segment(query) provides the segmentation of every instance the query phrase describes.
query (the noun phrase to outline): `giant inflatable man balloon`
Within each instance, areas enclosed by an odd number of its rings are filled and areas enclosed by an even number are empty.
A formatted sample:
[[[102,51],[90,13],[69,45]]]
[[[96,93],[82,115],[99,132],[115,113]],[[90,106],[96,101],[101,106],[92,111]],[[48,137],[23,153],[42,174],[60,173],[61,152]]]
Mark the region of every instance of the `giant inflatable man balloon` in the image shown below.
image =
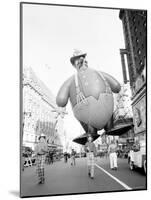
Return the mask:
[[[118,81],[108,74],[104,72],[94,70],[88,67],[88,64],[86,60],[86,53],[80,52],[82,51],[75,50],[73,55],[70,59],[71,63],[76,69],[76,74],[74,75],[64,82],[60,89],[56,98],[57,105],[60,107],[66,107],[69,98],[71,103],[74,115],[81,124],[86,132],[87,133],[94,135],[97,134],[97,130],[103,129],[109,121],[113,113],[113,96],[112,92],[117,93],[120,91],[120,85]]]

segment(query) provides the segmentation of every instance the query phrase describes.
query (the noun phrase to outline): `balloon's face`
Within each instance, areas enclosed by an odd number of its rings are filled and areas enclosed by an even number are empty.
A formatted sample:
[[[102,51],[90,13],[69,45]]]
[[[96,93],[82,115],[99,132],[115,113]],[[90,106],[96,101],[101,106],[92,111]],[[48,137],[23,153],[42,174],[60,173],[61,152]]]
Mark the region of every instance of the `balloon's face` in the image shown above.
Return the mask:
[[[84,59],[84,58],[85,57],[81,57],[79,58],[74,61],[74,65],[78,71],[83,65]]]
[[[107,88],[105,82],[98,72],[93,70],[89,68],[87,68],[87,69],[78,73],[78,79],[80,91],[82,92],[86,99],[87,100],[87,104],[82,104],[84,103],[77,104],[77,99],[75,81],[72,82],[70,88],[70,99],[75,117],[80,121],[90,125],[98,129],[102,129],[107,123],[111,117],[113,112],[113,98],[112,93],[106,93]]]

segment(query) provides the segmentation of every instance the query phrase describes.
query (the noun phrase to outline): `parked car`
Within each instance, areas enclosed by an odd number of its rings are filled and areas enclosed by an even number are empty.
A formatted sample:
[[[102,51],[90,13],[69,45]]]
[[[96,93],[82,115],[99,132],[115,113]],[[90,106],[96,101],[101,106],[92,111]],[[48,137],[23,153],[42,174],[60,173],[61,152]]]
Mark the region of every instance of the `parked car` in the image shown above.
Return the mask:
[[[145,141],[141,142],[139,143],[141,144],[134,145],[132,149],[130,151],[128,155],[128,161],[130,170],[134,170],[135,168],[139,168],[143,169],[143,170],[146,175],[146,146]]]

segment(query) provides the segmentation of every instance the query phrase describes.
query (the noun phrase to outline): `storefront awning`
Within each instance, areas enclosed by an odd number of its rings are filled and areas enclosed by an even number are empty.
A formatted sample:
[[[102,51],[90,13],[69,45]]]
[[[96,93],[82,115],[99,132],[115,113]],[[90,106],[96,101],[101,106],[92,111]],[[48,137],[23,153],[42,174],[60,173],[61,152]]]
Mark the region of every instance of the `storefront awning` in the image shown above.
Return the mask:
[[[111,129],[107,131],[106,130],[106,135],[119,136],[125,133],[130,130],[133,126],[133,124],[131,123],[129,124],[120,125]]]

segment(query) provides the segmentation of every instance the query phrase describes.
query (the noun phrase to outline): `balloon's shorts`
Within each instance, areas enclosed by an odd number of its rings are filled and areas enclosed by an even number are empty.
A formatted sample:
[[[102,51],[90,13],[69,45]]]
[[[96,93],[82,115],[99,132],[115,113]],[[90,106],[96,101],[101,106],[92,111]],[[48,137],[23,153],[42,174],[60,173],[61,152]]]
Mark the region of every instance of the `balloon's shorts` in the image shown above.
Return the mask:
[[[97,99],[92,96],[85,98],[86,102],[87,103],[82,102],[82,101],[74,106],[73,109],[74,114],[78,121],[81,121],[94,127],[100,130],[107,124],[111,117],[113,113],[113,105],[114,107],[113,99],[113,95],[110,93],[101,93],[98,99]]]

